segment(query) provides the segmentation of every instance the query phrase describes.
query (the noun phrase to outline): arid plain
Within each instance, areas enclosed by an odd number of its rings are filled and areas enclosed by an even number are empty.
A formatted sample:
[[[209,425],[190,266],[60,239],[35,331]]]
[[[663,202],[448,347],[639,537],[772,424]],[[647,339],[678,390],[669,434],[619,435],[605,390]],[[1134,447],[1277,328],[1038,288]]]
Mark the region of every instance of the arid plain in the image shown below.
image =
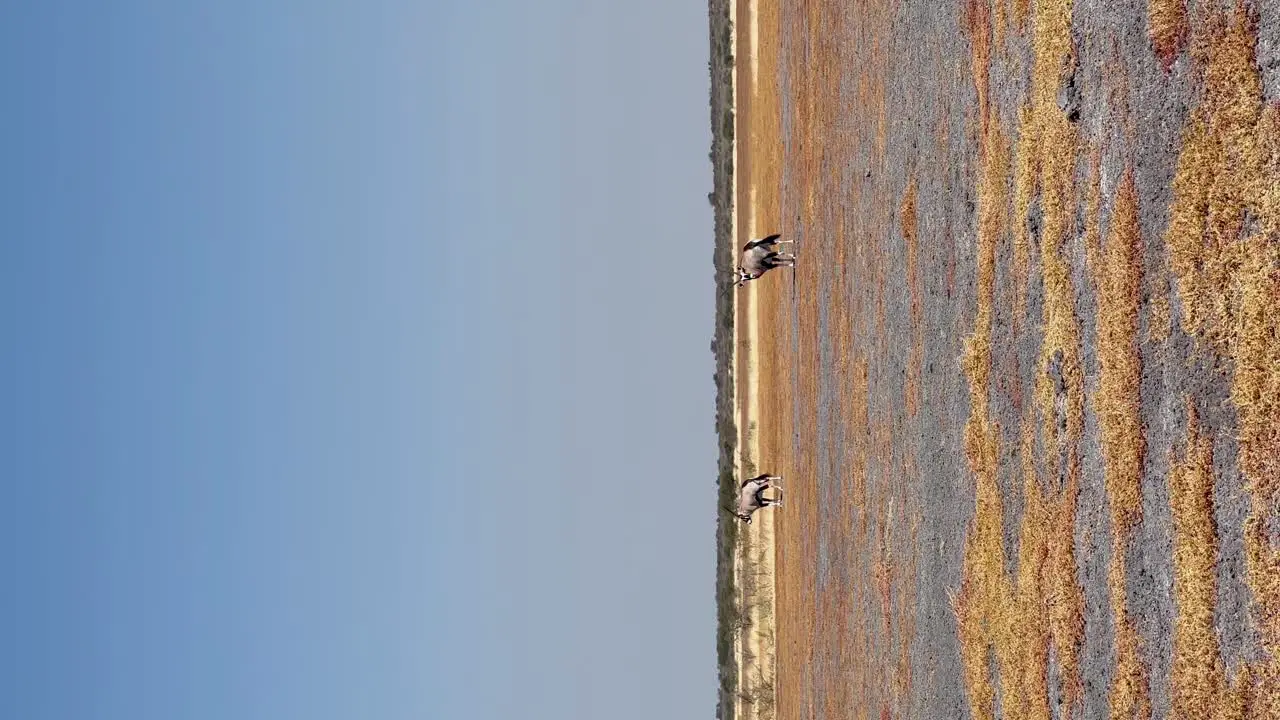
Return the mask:
[[[742,0],[731,7],[733,139],[731,243],[777,232],[798,241],[798,268],[771,272],[732,298],[733,342],[718,342],[732,372],[716,375],[732,402],[735,471],[785,475],[785,507],[765,510],[734,536],[733,698],[722,698],[721,715],[743,718],[1280,718],[1280,88],[1280,2],[997,0],[835,3]],[[730,255],[722,246],[716,256],[722,293]]]

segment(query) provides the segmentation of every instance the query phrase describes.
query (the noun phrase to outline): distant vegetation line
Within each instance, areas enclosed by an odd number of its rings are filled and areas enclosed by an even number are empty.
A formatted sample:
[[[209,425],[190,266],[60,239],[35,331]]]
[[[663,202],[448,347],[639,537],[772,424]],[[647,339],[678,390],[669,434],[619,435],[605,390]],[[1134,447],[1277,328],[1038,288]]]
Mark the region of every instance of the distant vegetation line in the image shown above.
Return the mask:
[[[710,116],[712,135],[710,158],[713,168],[713,188],[708,197],[714,211],[714,236],[713,265],[717,290],[715,324],[711,347],[716,360],[716,428],[719,440],[718,481],[719,488],[716,529],[717,563],[716,586],[717,610],[717,654],[719,685],[716,715],[720,720],[734,720],[738,685],[737,668],[733,653],[735,637],[742,625],[734,574],[734,550],[738,537],[738,524],[721,509],[731,504],[735,484],[734,465],[737,437],[734,408],[733,347],[735,305],[731,269],[733,265],[733,232],[731,212],[734,190],[733,160],[734,118],[732,32],[729,0],[709,0],[710,58]]]

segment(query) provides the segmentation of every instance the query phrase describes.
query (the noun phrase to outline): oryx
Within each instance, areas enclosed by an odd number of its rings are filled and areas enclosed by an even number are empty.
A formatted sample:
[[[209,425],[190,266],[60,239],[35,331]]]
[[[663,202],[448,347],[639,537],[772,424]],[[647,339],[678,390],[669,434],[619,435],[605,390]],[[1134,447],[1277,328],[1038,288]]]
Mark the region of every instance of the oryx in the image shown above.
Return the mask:
[[[750,525],[752,513],[761,508],[771,506],[782,506],[781,496],[772,499],[764,497],[764,490],[774,488],[780,492],[782,489],[778,483],[784,478],[780,476],[774,476],[766,473],[742,482],[739,489],[737,507],[735,516]]]
[[[770,269],[787,266],[795,267],[796,258],[794,254],[788,255],[779,254],[776,249],[779,244],[795,243],[793,240],[780,240],[781,234],[774,234],[767,237],[747,243],[743,246],[740,264],[736,267],[737,279],[734,284],[739,287],[747,282],[758,278]]]

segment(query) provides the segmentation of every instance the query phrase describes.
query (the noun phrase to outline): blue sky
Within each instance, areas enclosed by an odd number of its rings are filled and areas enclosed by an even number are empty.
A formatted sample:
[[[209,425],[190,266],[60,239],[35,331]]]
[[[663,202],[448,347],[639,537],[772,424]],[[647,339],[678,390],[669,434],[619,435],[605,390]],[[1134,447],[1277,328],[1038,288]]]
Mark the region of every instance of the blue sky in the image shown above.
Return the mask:
[[[0,717],[43,718],[641,718],[710,715],[715,705],[713,360],[708,349],[713,316],[706,5],[686,2],[449,2],[378,0],[229,0],[180,2],[13,2],[0,7],[0,78],[3,82],[0,271],[0,460],[4,465],[0,522]],[[639,259],[658,250],[670,264]]]

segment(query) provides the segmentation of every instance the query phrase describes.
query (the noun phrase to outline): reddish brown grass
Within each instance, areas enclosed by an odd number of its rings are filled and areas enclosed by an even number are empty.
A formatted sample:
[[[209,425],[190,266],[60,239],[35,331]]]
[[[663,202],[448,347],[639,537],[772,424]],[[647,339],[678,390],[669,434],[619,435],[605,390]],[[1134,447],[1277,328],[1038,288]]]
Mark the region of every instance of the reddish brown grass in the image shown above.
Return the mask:
[[[1185,48],[1189,32],[1186,4],[1186,0],[1148,0],[1148,34],[1153,50],[1166,71],[1170,68],[1180,52]]]
[[[989,97],[991,56],[992,44],[991,10],[987,0],[966,0],[962,10],[961,24],[969,39],[971,50],[971,72],[977,96],[977,101],[980,123],[980,131],[984,136],[991,115]]]
[[[1106,482],[1110,498],[1113,533],[1123,540],[1141,519],[1140,483],[1145,452],[1145,439],[1141,425],[1139,389],[1142,371],[1137,342],[1141,286],[1142,248],[1136,189],[1132,168],[1125,169],[1118,188],[1105,246],[1090,254],[1089,262],[1097,289],[1098,313],[1097,347],[1100,367],[1097,396],[1093,399],[1101,431]]]
[[[919,262],[919,244],[917,224],[918,186],[913,177],[904,192],[899,209],[900,229],[904,240],[907,280],[910,292],[910,319],[912,331],[912,347],[907,363],[904,390],[904,399],[908,418],[914,418],[919,409],[921,401],[920,377],[923,371],[923,330]]]

